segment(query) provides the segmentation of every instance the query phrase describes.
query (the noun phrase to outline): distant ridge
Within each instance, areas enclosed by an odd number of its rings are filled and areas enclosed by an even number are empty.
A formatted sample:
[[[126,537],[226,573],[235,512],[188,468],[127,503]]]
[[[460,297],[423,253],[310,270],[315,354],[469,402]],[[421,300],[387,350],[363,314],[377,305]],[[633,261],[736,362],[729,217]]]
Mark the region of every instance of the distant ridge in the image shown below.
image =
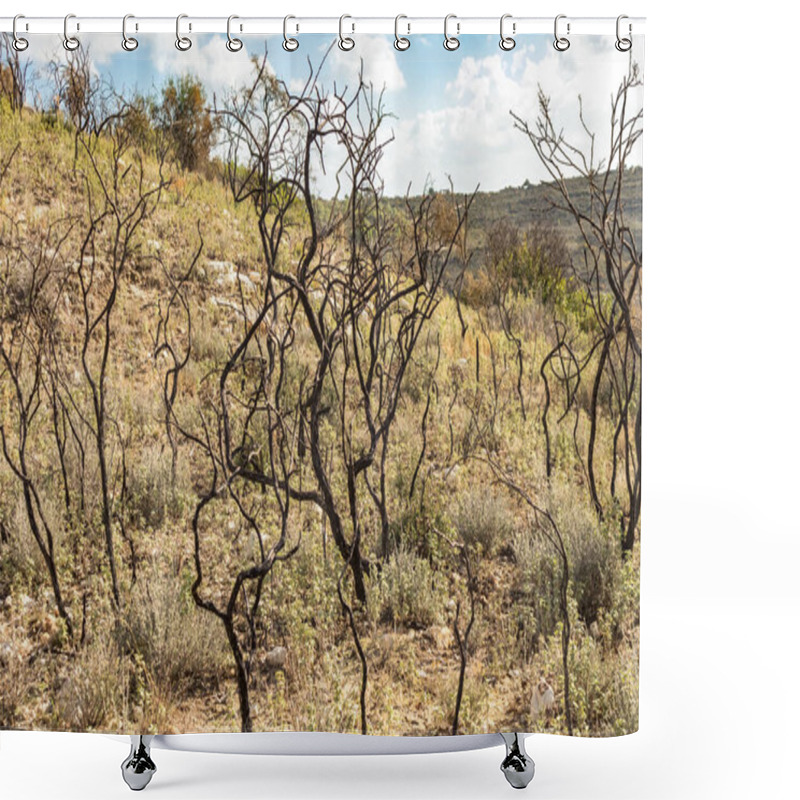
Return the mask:
[[[577,227],[569,214],[553,207],[552,202],[562,200],[554,182],[530,183],[526,181],[519,187],[509,187],[493,192],[478,191],[471,209],[469,223],[470,240],[474,253],[472,266],[482,265],[487,232],[500,220],[506,220],[524,231],[536,222],[549,224],[562,231],[574,261],[581,257],[582,245]],[[623,189],[623,199],[627,221],[637,239],[641,241],[642,209],[642,185],[643,171],[641,167],[633,167],[626,171]],[[574,178],[567,181],[571,194],[579,205],[588,206],[589,192],[585,179]],[[393,198],[391,202],[402,202],[402,198]]]

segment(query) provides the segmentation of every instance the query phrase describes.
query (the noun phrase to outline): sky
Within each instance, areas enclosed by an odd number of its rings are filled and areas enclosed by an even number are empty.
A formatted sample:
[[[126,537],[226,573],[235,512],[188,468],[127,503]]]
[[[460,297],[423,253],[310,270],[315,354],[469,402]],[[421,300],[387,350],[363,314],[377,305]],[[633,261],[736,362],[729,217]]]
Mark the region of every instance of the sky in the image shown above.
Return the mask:
[[[573,36],[568,51],[556,52],[550,35],[517,36],[517,46],[511,51],[500,50],[497,35],[462,35],[457,51],[446,51],[441,36],[416,35],[407,51],[395,51],[392,35],[357,35],[355,48],[346,52],[335,47],[330,51],[321,74],[322,85],[356,85],[359,67],[363,63],[365,81],[384,91],[384,106],[393,116],[386,121],[395,139],[386,149],[380,167],[387,196],[422,192],[428,187],[447,188],[451,178],[456,191],[497,190],[547,178],[528,139],[514,127],[511,111],[534,124],[539,86],[551,97],[553,115],[568,139],[583,147],[588,141],[578,118],[578,95],[582,97],[584,114],[590,128],[598,134],[597,153],[607,150],[611,97],[628,67],[629,54],[616,51],[613,36]],[[167,34],[141,34],[137,51],[123,52],[118,34],[82,35],[97,74],[112,79],[116,87],[146,93],[157,91],[170,76],[191,72],[204,83],[209,97],[246,84],[252,73],[251,58],[265,53],[273,72],[293,89],[301,86],[308,72],[308,60],[316,67],[329,49],[332,39],[327,33],[301,35],[299,50],[288,54],[281,46],[281,37],[245,37],[241,52],[228,52],[223,35],[193,34],[191,49],[183,53],[174,47],[174,36]],[[66,57],[59,37],[31,36],[27,54],[39,72],[38,90],[46,96],[48,62]],[[318,174],[317,183],[320,194],[329,195],[334,184],[331,175]],[[643,37],[634,37],[633,58],[643,67]],[[641,165],[641,148],[632,162]],[[641,106],[641,95],[634,102]]]

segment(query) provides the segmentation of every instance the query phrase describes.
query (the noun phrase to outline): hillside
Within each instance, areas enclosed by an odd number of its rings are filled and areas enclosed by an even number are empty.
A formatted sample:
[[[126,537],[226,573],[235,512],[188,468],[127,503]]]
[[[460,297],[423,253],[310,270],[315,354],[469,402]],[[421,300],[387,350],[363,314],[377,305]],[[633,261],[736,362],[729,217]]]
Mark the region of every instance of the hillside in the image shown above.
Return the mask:
[[[470,239],[475,252],[469,267],[479,269],[484,263],[487,232],[500,221],[507,222],[524,232],[534,223],[542,223],[556,228],[564,237],[574,264],[581,264],[583,245],[577,225],[568,212],[555,208],[553,204],[562,202],[555,186],[550,181],[534,184],[526,182],[523,186],[506,188],[493,192],[478,191],[470,213]],[[623,202],[627,221],[635,238],[641,243],[642,219],[642,167],[635,167],[627,170],[623,190]],[[569,193],[580,210],[587,210],[589,203],[589,192],[585,180],[578,178],[572,178],[566,182]],[[400,202],[396,197],[388,201],[396,204]]]
[[[212,169],[191,171],[128,139],[124,128],[79,136],[59,114],[12,113],[0,104],[0,530],[0,728],[157,732],[315,730],[426,735],[521,730],[600,736],[631,732],[638,724],[639,559],[637,446],[638,366],[625,346],[607,347],[613,375],[592,355],[601,329],[586,295],[564,284],[534,283],[496,303],[459,308],[440,283],[464,208],[448,196],[412,199],[409,208],[375,197],[375,213],[345,204],[332,221],[313,229],[305,206],[269,183],[262,205],[237,201]],[[476,251],[469,264],[482,267],[481,242],[496,219],[511,219],[522,228],[543,217],[569,232],[568,218],[548,216],[546,185],[478,195],[471,213]],[[558,343],[568,327],[570,351],[581,356],[582,380],[576,380]],[[276,161],[290,176],[303,165]],[[548,357],[562,366],[547,373]]]

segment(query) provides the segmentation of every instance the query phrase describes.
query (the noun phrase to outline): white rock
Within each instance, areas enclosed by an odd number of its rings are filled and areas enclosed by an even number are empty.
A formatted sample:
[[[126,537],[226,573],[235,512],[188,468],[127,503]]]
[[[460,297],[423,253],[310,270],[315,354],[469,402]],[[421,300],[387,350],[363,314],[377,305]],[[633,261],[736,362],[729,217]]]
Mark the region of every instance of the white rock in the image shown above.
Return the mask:
[[[236,272],[236,267],[231,261],[215,260],[208,260],[207,265],[209,270],[218,273],[223,273]]]
[[[543,676],[540,678],[533,690],[531,701],[531,716],[534,717],[547,712],[555,703],[555,698],[553,689]]]
[[[288,653],[286,648],[282,646],[275,646],[265,654],[265,662],[267,666],[273,669],[280,669],[284,668],[287,658]]]
[[[454,636],[453,632],[450,628],[443,626],[432,626],[427,629],[428,637],[432,640],[436,647],[440,649],[448,649],[454,642]]]
[[[4,665],[8,665],[11,661],[14,655],[14,650],[11,644],[7,642],[0,644],[0,664]]]

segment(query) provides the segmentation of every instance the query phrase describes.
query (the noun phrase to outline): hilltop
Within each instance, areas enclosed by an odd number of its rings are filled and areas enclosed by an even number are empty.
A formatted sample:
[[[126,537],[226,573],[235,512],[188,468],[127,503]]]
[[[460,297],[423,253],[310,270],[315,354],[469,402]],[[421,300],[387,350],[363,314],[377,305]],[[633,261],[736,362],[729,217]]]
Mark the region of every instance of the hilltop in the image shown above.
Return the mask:
[[[470,244],[474,252],[469,268],[480,269],[485,259],[486,235],[496,223],[504,221],[524,231],[535,223],[551,226],[563,235],[574,264],[581,264],[583,246],[577,226],[569,213],[553,206],[561,199],[553,182],[543,181],[537,184],[525,181],[520,187],[508,187],[494,192],[478,191],[470,210]],[[637,240],[641,242],[642,218],[642,181],[643,171],[641,167],[634,167],[627,170],[623,187],[623,202],[627,220]],[[566,181],[569,191],[579,208],[587,208],[589,200],[589,191],[586,181],[580,178],[573,178]],[[404,202],[404,198],[391,198],[388,202],[399,205]]]

